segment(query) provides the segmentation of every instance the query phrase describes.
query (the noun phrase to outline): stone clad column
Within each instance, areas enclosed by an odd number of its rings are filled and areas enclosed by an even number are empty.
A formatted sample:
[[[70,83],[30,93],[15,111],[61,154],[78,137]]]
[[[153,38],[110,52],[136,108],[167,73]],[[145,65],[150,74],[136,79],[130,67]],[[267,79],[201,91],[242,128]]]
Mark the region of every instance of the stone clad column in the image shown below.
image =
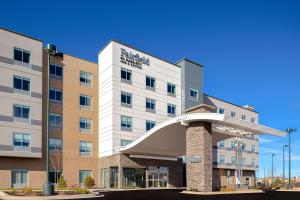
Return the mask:
[[[187,190],[192,190],[202,192],[208,192],[212,191],[212,139],[211,122],[191,122],[186,130],[186,148],[187,164],[186,168],[187,180]]]

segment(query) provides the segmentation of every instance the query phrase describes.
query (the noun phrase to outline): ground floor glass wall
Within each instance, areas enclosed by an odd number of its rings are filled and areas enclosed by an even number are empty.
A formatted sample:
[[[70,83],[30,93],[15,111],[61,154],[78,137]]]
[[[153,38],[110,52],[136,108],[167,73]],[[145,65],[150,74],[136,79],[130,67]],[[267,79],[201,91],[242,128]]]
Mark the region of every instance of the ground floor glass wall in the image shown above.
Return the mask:
[[[149,187],[168,187],[168,179],[169,175],[168,172],[168,168],[166,167],[158,167],[150,166],[148,170],[148,175]]]
[[[146,173],[145,169],[139,168],[123,168],[123,187],[128,188],[145,188],[146,186],[146,180],[145,182]]]

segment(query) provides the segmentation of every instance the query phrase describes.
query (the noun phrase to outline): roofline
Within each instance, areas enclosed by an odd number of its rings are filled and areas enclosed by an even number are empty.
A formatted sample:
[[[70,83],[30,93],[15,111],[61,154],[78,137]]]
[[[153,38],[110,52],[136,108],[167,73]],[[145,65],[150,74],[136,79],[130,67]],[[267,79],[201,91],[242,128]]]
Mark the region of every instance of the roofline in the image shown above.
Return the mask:
[[[98,63],[96,62],[91,61],[86,59],[75,56],[68,53],[63,52],[65,55],[78,59],[92,63],[98,65]]]
[[[173,63],[171,62],[166,60],[152,54],[153,53],[146,52],[130,45],[124,43],[114,39],[110,39],[104,46],[104,47],[101,48],[98,53],[99,55],[110,43],[114,42],[130,48],[140,52],[144,54],[146,54],[150,56],[160,60],[167,63],[175,66],[180,68],[182,67],[177,64],[178,63]]]
[[[13,33],[21,36],[26,37],[30,39],[32,39],[43,43],[43,40],[38,39],[27,35],[22,33],[11,30],[6,28],[0,27],[0,29]]]
[[[244,107],[230,102],[216,97],[203,93],[203,95],[205,95],[209,97],[211,97],[224,102],[232,105],[235,106],[239,107],[248,111],[253,112],[258,114],[260,112],[258,112],[254,110],[250,110],[246,108],[244,108]]]
[[[184,57],[183,58],[176,62],[176,64],[177,64],[182,61],[184,60],[191,63],[203,68],[203,65],[194,61],[191,60]]]

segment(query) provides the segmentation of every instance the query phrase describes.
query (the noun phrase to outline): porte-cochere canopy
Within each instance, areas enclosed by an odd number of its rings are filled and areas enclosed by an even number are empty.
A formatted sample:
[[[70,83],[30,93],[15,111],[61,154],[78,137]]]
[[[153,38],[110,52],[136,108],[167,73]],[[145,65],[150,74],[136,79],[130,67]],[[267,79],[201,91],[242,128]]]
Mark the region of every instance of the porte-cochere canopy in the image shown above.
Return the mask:
[[[261,125],[244,121],[229,117],[225,117],[225,114],[213,113],[192,113],[179,116],[165,121],[157,125],[142,136],[128,145],[118,149],[119,152],[129,154],[170,157],[178,157],[186,155],[186,128],[190,122],[202,121],[211,123],[212,127],[213,145],[218,141],[231,137],[239,137],[244,135],[261,134],[266,134],[280,136],[285,136],[285,132]]]

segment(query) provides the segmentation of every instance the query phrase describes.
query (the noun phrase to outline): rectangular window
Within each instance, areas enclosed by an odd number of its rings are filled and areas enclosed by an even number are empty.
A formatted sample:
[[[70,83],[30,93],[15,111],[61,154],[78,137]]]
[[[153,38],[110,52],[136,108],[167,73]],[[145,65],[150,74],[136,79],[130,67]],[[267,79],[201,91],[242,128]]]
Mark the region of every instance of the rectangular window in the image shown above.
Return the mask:
[[[80,132],[83,133],[91,133],[92,127],[92,121],[91,119],[81,118],[80,119]]]
[[[15,188],[26,187],[28,184],[28,171],[25,169],[13,169],[11,172],[12,182],[11,180],[12,184],[12,187]]]
[[[61,151],[62,149],[62,139],[53,138],[49,138],[49,149],[52,151],[56,151],[54,150]]]
[[[146,131],[148,131],[152,129],[155,125],[155,122],[153,121],[147,120],[146,123]]]
[[[93,78],[91,73],[87,73],[87,72],[80,71],[80,85],[90,87],[92,86],[92,78]]]
[[[251,119],[252,124],[253,123],[255,123],[255,118],[253,116]]]
[[[25,63],[30,63],[30,52],[26,50],[17,48],[14,48],[14,60],[19,61]]]
[[[30,91],[30,79],[25,78],[16,76],[14,76],[13,81],[13,85],[14,89],[19,90],[28,91],[26,92]]]
[[[167,89],[168,95],[175,96],[176,90],[176,86],[174,84],[168,83],[167,84]]]
[[[219,147],[222,148],[226,147],[225,146],[225,141],[223,140],[219,142],[217,143],[219,143]]]
[[[30,134],[16,133],[14,133],[13,138],[13,143],[14,147],[29,147],[30,145],[31,138]]]
[[[30,108],[29,106],[19,105],[13,105],[13,112],[14,118],[16,118],[29,119],[30,117]]]
[[[125,116],[121,116],[121,130],[128,131],[132,131],[132,117]]]
[[[167,112],[169,116],[173,116],[176,115],[176,106],[172,104],[168,104],[167,108]]]
[[[92,176],[92,171],[90,170],[80,170],[79,173],[79,181],[81,188],[84,184],[84,180],[85,182],[86,177],[91,176]]]
[[[246,164],[246,157],[243,157],[242,160],[242,165],[246,166],[247,162]]]
[[[62,115],[60,114],[50,113],[49,118],[49,123],[50,127],[56,127],[61,128],[62,126]]]
[[[129,140],[121,139],[121,146],[125,146],[131,143],[132,141],[133,140]]]
[[[256,167],[256,160],[254,159],[252,159],[252,163],[251,161],[252,167]]]
[[[132,82],[132,71],[124,68],[121,68],[121,82],[123,82],[131,84]]]
[[[146,76],[146,89],[148,89],[154,91],[155,91],[155,78],[148,76]]]
[[[198,100],[198,90],[196,89],[191,88],[190,91],[190,97],[192,97],[192,99],[197,100]]]
[[[231,141],[231,148],[233,149],[237,149],[237,143],[235,141]]]
[[[50,64],[50,75],[53,75],[58,77],[62,77],[63,75],[63,67],[59,65],[55,64]]]
[[[131,107],[132,105],[132,95],[131,93],[123,92],[122,90],[121,95],[121,105],[127,107]]]
[[[241,145],[242,151],[246,151],[246,143],[242,143],[242,147]]]
[[[62,102],[63,98],[63,94],[61,90],[55,89],[50,89],[50,100],[55,101]]]
[[[225,109],[221,108],[219,108],[219,112],[220,114],[224,114],[225,113]]]
[[[232,156],[231,158],[231,162],[232,164],[236,164],[237,162],[236,163],[237,159],[236,161],[236,156]]]
[[[80,108],[82,109],[91,110],[92,108],[92,98],[91,96],[81,95],[80,96]]]
[[[242,114],[241,118],[242,120],[246,120],[246,115]]]
[[[224,164],[225,162],[225,155],[220,155],[219,158],[219,162],[220,164]]]
[[[251,145],[251,152],[255,152],[256,146],[255,145]]]
[[[154,113],[155,111],[155,100],[154,99],[146,98],[146,110],[147,112],[151,112]]]
[[[231,112],[231,117],[235,117],[236,116],[236,112],[232,111]]]
[[[80,144],[80,156],[92,156],[92,144],[91,142],[87,142],[81,141]]]

